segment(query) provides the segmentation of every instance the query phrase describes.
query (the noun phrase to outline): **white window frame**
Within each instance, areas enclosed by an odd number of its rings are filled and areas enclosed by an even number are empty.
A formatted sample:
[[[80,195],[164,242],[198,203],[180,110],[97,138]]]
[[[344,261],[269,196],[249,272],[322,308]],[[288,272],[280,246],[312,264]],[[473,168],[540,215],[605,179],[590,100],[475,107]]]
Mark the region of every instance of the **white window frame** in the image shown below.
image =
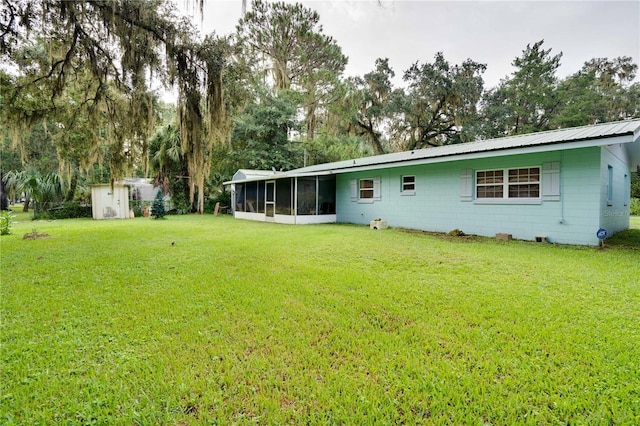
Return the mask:
[[[363,178],[358,180],[358,190],[359,188],[358,197],[359,200],[374,200],[374,194],[375,190],[374,189],[375,184],[373,178]],[[370,186],[367,184],[366,188],[363,184],[365,182],[370,182]],[[363,194],[370,194],[370,196],[363,196]]]
[[[356,201],[360,203],[372,203],[381,200],[381,177],[366,177],[368,178],[351,179],[351,201]],[[372,181],[372,187],[363,187],[362,182],[364,181]],[[371,197],[363,198],[362,196],[364,190],[368,194],[370,191]]]
[[[416,176],[414,175],[404,175],[402,176],[401,177],[401,195],[415,195],[416,181]],[[409,181],[409,178],[413,180]]]
[[[474,188],[475,198],[474,202],[480,204],[541,204],[543,187],[542,182],[542,167],[538,165],[534,166],[528,166],[504,168],[477,170],[475,173],[475,183]],[[538,169],[538,180],[529,182],[509,182],[509,172],[515,170],[522,170],[525,169]],[[538,185],[538,197],[510,197],[510,187],[524,184]],[[478,197],[478,187],[502,186],[502,197]],[[503,181],[494,183],[480,183],[479,174],[487,172],[501,172]]]

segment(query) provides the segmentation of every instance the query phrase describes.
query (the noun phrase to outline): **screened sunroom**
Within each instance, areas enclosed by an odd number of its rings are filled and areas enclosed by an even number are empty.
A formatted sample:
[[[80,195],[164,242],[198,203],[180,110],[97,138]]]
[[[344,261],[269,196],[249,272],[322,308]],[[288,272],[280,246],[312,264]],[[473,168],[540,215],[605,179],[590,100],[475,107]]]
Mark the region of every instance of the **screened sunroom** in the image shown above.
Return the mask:
[[[244,219],[292,224],[330,223],[336,221],[336,182],[335,175],[306,176],[289,176],[285,173],[262,171],[239,170],[234,176],[232,181],[225,183],[231,185],[232,205],[234,217]]]

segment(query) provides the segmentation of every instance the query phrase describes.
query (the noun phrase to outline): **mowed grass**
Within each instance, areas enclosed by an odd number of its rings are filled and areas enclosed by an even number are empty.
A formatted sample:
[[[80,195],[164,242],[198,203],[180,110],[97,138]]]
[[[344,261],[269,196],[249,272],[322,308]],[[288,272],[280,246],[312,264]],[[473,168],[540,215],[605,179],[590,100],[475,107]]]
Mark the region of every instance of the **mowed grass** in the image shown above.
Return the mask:
[[[640,424],[640,250],[627,242],[637,238],[640,222],[636,217],[623,246],[609,245],[605,249],[497,241],[480,238],[447,238],[394,229],[379,231],[352,225],[290,226],[243,221],[206,215],[118,221],[67,220],[48,222],[20,221],[11,236],[2,236],[0,423],[5,424],[445,424]],[[46,239],[22,240],[33,228],[52,237]]]

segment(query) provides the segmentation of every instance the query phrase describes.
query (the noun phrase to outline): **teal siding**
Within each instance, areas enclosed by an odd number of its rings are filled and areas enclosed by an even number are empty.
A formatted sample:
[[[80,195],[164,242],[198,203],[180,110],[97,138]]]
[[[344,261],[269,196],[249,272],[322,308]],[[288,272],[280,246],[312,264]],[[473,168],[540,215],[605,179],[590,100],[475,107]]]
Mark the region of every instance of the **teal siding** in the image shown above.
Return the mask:
[[[628,203],[630,188],[630,174],[626,150],[620,145],[602,146],[601,164],[599,205],[600,221],[600,227],[606,229],[611,236],[614,233],[628,228],[630,224],[630,207]],[[609,203],[609,165],[612,170],[612,183],[611,192],[612,198]]]
[[[534,240],[536,236],[545,236],[552,242],[575,244],[597,244],[596,232],[600,225],[601,210],[599,204],[602,192],[601,148],[596,147],[565,151],[549,152],[460,161],[345,173],[337,176],[337,221],[359,224],[367,224],[375,218],[383,218],[390,226],[444,232],[458,228],[466,233],[493,237],[497,233],[510,233],[515,239]],[[477,170],[541,166],[548,162],[560,162],[560,199],[556,201],[542,201],[538,204],[479,204],[464,197],[464,190],[461,185],[465,169],[472,169],[473,181]],[[351,183],[353,179],[381,177],[381,200],[364,203],[351,200]],[[401,195],[401,179],[403,175],[416,175],[415,195]],[[475,181],[472,189],[475,195]]]

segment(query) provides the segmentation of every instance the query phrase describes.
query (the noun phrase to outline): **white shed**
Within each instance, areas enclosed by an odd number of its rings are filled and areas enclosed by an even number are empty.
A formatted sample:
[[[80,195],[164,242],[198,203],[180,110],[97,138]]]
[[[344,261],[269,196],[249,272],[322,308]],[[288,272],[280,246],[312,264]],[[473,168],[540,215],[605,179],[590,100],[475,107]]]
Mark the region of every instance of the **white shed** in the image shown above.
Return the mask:
[[[125,219],[129,218],[129,186],[117,183],[112,186],[108,184],[91,185],[92,201],[92,213],[93,219],[99,220],[104,219]]]

